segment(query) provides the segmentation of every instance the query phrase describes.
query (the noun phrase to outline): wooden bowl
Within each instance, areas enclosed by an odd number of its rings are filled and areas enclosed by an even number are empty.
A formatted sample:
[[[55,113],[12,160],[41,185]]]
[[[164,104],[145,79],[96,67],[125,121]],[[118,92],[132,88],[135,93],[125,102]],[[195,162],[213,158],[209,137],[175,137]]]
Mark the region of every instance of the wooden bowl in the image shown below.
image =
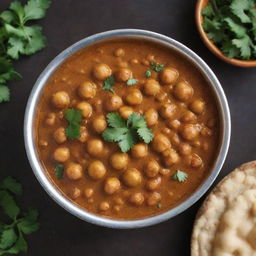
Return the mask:
[[[230,64],[241,67],[256,67],[256,60],[241,60],[232,58],[232,59],[229,58],[225,56],[215,44],[209,39],[202,26],[203,22],[203,17],[201,14],[202,9],[207,5],[208,1],[209,0],[197,0],[196,11],[195,15],[196,17],[196,24],[201,37],[206,46],[218,57],[222,60]]]

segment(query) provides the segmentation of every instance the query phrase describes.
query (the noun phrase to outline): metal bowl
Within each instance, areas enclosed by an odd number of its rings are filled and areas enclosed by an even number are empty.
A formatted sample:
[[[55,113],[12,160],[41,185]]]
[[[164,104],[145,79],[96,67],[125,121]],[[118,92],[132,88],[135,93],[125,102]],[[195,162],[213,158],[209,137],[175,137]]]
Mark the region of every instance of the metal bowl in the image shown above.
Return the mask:
[[[94,224],[114,228],[136,228],[148,226],[162,222],[171,218],[184,211],[196,202],[209,188],[214,181],[221,169],[227,154],[229,146],[231,129],[230,113],[227,101],[223,90],[218,80],[212,71],[208,66],[201,58],[188,48],[175,40],[163,35],[149,31],[133,29],[120,29],[101,33],[85,38],[69,47],[57,56],[45,69],[40,75],[33,88],[28,101],[25,114],[24,127],[24,136],[27,155],[31,166],[38,180],[49,195],[61,206],[69,212],[81,219]],[[64,196],[56,186],[52,182],[49,178],[40,161],[36,148],[34,137],[34,122],[37,105],[43,89],[48,79],[60,64],[77,51],[96,42],[107,39],[120,38],[139,38],[153,41],[166,46],[178,52],[184,56],[194,65],[198,68],[198,69],[208,81],[211,88],[216,98],[219,109],[221,128],[221,138],[219,152],[210,174],[201,186],[186,200],[175,207],[163,213],[154,216],[136,220],[120,220],[103,217],[92,213],[80,207]]]

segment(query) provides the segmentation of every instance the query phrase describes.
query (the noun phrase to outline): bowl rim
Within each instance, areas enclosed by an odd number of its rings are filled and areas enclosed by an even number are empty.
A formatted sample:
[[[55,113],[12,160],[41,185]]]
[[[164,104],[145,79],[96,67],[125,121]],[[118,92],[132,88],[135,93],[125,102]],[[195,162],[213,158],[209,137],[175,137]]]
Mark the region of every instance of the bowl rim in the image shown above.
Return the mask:
[[[203,20],[201,13],[202,10],[208,2],[210,0],[197,0],[197,2],[195,12],[196,25],[199,32],[201,38],[204,43],[212,53],[216,55],[219,58],[229,64],[240,67],[247,67],[247,68],[251,67],[256,67],[256,60],[241,60],[233,58],[229,58],[225,56],[217,46],[209,39],[202,26]]]
[[[203,60],[190,49],[177,41],[161,34],[145,30],[133,29],[117,29],[95,34],[85,38],[72,45],[63,51],[52,60],[43,71],[38,78],[30,94],[25,111],[24,126],[24,137],[25,147],[28,159],[34,173],[39,182],[48,194],[61,206],[66,210],[75,216],[90,223],[111,228],[123,229],[144,227],[153,225],[169,219],[184,211],[200,199],[203,195],[210,187],[219,173],[222,167],[228,151],[230,141],[231,129],[231,123],[228,103],[224,92],[217,78],[213,72]],[[130,220],[123,220],[108,218],[91,213],[74,203],[61,193],[61,192],[51,181],[41,164],[37,152],[34,139],[34,119],[37,103],[43,88],[48,79],[58,66],[71,55],[77,51],[93,43],[106,39],[112,39],[117,37],[132,38],[142,38],[164,44],[186,56],[196,66],[209,82],[214,93],[219,106],[220,118],[223,129],[219,152],[217,158],[210,174],[196,191],[185,200],[173,208],[163,213],[142,219]]]

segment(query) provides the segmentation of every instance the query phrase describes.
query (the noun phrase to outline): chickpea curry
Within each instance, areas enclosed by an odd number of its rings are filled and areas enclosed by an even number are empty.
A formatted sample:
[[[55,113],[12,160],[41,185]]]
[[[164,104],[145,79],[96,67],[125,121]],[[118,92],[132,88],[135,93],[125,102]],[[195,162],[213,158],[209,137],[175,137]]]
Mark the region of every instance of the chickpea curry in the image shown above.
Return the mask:
[[[36,142],[39,156],[43,165],[49,176],[64,195],[81,207],[93,213],[117,219],[136,219],[152,216],[173,208],[192,194],[210,173],[219,149],[219,115],[216,100],[205,78],[187,59],[171,49],[147,40],[131,39],[119,39],[100,42],[82,49],[63,62],[47,82],[38,105],[35,126]]]

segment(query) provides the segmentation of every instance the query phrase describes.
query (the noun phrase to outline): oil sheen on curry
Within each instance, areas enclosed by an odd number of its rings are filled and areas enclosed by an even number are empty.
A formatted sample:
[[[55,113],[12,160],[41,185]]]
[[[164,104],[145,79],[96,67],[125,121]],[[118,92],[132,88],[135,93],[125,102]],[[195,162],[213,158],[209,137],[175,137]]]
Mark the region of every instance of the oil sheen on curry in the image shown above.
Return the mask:
[[[63,194],[78,205],[93,213],[116,219],[136,219],[152,216],[173,208],[192,194],[202,183],[209,174],[218,152],[219,142],[219,115],[216,101],[207,82],[197,69],[186,59],[170,49],[149,41],[129,39],[103,41],[85,48],[70,57],[52,75],[44,89],[38,106],[36,122],[36,140],[39,156],[45,169],[53,181]]]

